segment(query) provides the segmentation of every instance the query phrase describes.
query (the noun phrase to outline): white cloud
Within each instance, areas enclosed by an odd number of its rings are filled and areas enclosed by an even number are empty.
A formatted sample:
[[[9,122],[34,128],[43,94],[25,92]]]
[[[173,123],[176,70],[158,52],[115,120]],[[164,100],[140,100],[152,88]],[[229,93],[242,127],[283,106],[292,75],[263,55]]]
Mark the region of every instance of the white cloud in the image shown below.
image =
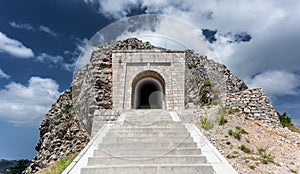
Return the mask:
[[[127,16],[132,8],[140,6],[146,8],[146,13],[167,15],[186,22],[199,31],[206,28],[219,31],[216,35],[217,41],[211,45],[218,57],[216,60],[226,65],[232,71],[241,78],[246,80],[250,86],[257,86],[261,87],[269,94],[274,96],[291,95],[299,95],[299,76],[290,72],[300,72],[300,49],[298,48],[300,44],[300,37],[299,33],[300,29],[300,1],[281,1],[265,0],[263,3],[259,0],[247,1],[238,1],[234,0],[222,1],[212,0],[214,1],[196,0],[187,1],[179,0],[126,0],[116,3],[112,3],[107,0],[84,0],[88,3],[97,3],[100,12],[106,16],[112,17],[117,19]],[[190,43],[189,48],[197,48],[197,42],[192,42],[194,39],[185,38],[184,33],[190,31],[181,30],[176,24],[160,22],[155,24],[155,31],[151,33],[145,30],[141,30],[131,33],[126,30],[120,34],[120,38],[135,35],[145,40],[149,40],[164,47],[167,42],[161,39],[164,35],[169,40],[174,40],[178,43],[186,43],[189,39]],[[241,33],[242,31],[251,35],[251,39],[249,42],[229,43],[228,40],[233,39],[228,36],[222,35],[222,33]],[[156,36],[160,36],[150,38],[146,35]],[[162,31],[168,32],[162,35]],[[177,33],[173,37],[172,33]],[[208,57],[213,57],[209,54]],[[203,54],[203,52],[198,53]]]
[[[169,49],[176,50],[185,50],[190,49],[195,51],[204,55],[209,55],[212,59],[216,58],[215,54],[211,50],[211,48],[205,40],[200,31],[188,24],[183,21],[176,19],[172,17],[162,16],[155,16],[158,20],[154,30],[147,28],[145,29],[143,28],[134,32],[127,31],[123,33],[115,40],[121,40],[125,39],[129,37],[135,37],[141,39],[145,41],[149,41],[151,44]],[[144,18],[139,18],[139,20],[134,20],[135,23],[139,23],[143,26],[144,20],[148,18],[146,15]],[[170,26],[177,26],[171,29],[170,31]],[[132,25],[129,21],[127,25]]]
[[[57,36],[57,33],[52,30],[48,27],[43,25],[39,25],[38,27],[34,27],[33,25],[27,23],[23,23],[12,21],[8,23],[10,24],[10,26],[14,28],[27,30],[30,31],[38,31],[43,32],[50,35],[55,36]]]
[[[23,29],[31,31],[35,31],[34,27],[31,25],[27,23],[18,23],[14,21],[13,21],[9,23],[11,27],[19,29]]]
[[[4,78],[7,79],[11,77],[7,74],[0,68],[0,78]]]
[[[15,83],[13,82],[9,84],[3,89],[0,90],[0,119],[14,124],[20,126],[39,125],[44,116],[50,108],[51,105],[56,101],[58,96],[59,96],[58,85],[54,80],[47,78],[35,77],[31,77],[28,82],[28,86],[23,85],[19,83]]]
[[[51,67],[51,66],[55,67],[59,67],[63,69],[65,69],[69,71],[73,71],[75,64],[76,63],[67,63],[65,62],[63,57],[59,55],[57,55],[55,56],[44,53],[43,53],[39,55],[38,55],[35,60],[39,62],[47,64]]]
[[[129,12],[131,8],[139,6],[147,8],[146,12],[153,14],[161,14],[175,17],[176,19],[183,20],[199,30],[204,28],[213,29],[226,33],[229,32],[236,33],[245,32],[250,34],[252,38],[250,42],[245,43],[233,44],[226,42],[218,41],[212,45],[219,57],[220,62],[225,64],[236,74],[244,78],[248,78],[266,69],[277,70],[275,69],[295,71],[300,71],[300,61],[299,57],[300,53],[298,47],[300,44],[300,36],[298,33],[300,29],[300,13],[300,1],[280,1],[266,0],[262,4],[260,0],[246,1],[238,1],[234,0],[220,1],[190,0],[192,1],[174,0],[126,0],[118,1],[113,3],[107,0],[84,0],[88,3],[97,3],[99,7],[99,11],[105,15],[116,18],[125,17]],[[169,31],[172,32],[178,27],[175,25],[169,25]]]
[[[60,64],[64,62],[62,61],[64,61],[62,56],[56,55],[58,56],[54,56],[44,53],[41,54],[36,57],[36,59],[37,61],[48,64]]]
[[[57,34],[48,27],[43,25],[40,25],[39,27],[39,31],[41,31],[53,36],[57,36]]]
[[[278,71],[267,71],[257,75],[252,79],[247,82],[250,87],[259,87],[263,88],[265,92],[271,96],[295,95],[298,95],[300,91],[299,92],[300,84],[300,76],[296,75],[296,74],[285,71],[280,71],[276,70]]]
[[[25,58],[33,57],[34,55],[33,51],[29,48],[25,47],[20,41],[7,37],[6,35],[1,32],[0,33],[0,52],[3,52],[8,53],[16,57]]]

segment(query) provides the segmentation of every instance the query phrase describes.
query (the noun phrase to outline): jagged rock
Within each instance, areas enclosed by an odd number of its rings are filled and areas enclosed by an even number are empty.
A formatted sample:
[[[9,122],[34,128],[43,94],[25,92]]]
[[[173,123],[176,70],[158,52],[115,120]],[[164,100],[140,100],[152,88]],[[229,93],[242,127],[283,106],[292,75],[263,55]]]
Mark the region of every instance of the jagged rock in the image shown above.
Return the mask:
[[[66,109],[72,104],[71,95],[71,91],[65,91],[59,98],[55,104],[54,103],[48,113],[45,117],[40,127],[40,139],[35,148],[38,152],[38,154],[32,161],[30,165],[23,173],[34,173],[48,166],[52,163],[67,156],[71,155],[78,152],[85,147],[89,140],[89,136],[87,133],[79,123],[78,121],[78,117],[75,112],[73,107]],[[76,143],[70,144],[69,136],[76,139]],[[67,131],[69,135],[67,137]]]

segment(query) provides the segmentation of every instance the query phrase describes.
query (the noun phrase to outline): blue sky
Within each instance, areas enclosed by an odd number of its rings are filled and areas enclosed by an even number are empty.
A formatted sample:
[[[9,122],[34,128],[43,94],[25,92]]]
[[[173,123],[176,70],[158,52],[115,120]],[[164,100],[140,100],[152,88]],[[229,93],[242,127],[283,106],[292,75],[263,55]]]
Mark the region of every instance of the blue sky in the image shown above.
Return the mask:
[[[0,5],[0,159],[32,158],[36,154],[34,147],[39,138],[38,128],[45,114],[61,92],[69,88],[77,58],[83,49],[83,47],[94,34],[108,25],[126,17],[144,13],[166,15],[188,24],[203,37],[206,45],[214,52],[212,58],[224,64],[251,87],[262,87],[270,97],[276,109],[280,112],[286,112],[293,118],[295,123],[300,125],[300,37],[299,33],[300,29],[300,2],[296,0],[287,1],[281,0],[276,1],[266,0],[263,4],[258,0],[243,2],[232,0],[224,1],[184,0],[116,0],[112,1],[106,0],[25,0],[1,0]],[[192,42],[185,34],[190,32],[184,32],[176,29],[176,25],[162,21],[156,24],[150,34],[161,33],[171,33],[180,41],[192,44],[192,48],[198,48],[201,42]],[[129,36],[141,36],[150,32],[143,29],[137,29],[133,31],[122,31],[119,38],[125,38]],[[149,37],[149,41],[161,46],[168,45],[163,41]],[[146,40],[145,36],[140,38]]]

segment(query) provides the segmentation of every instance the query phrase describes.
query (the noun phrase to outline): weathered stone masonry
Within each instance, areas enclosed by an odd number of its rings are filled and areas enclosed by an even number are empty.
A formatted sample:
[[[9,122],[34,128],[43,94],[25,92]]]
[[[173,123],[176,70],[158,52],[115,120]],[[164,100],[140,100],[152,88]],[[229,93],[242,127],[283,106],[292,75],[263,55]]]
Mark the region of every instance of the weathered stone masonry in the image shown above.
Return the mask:
[[[260,120],[271,125],[280,125],[280,121],[279,121],[277,112],[275,110],[272,105],[272,104],[262,89],[258,88],[254,89],[248,89],[240,92],[232,93],[227,93],[224,97],[222,103],[225,106],[229,108],[237,109],[241,112],[246,114],[252,118],[258,120]]]

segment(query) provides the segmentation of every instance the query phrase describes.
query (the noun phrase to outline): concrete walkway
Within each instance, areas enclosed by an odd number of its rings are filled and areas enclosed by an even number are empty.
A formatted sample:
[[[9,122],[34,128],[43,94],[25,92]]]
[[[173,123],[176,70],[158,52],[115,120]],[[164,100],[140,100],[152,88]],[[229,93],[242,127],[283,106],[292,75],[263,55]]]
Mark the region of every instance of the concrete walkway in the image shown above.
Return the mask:
[[[226,160],[194,125],[182,123],[176,113],[163,110],[131,110],[122,112],[119,120],[113,124],[105,124],[86,147],[63,173],[78,174],[86,174],[107,173],[112,174],[129,173],[134,174],[149,173],[153,174],[176,173],[181,174],[186,173],[191,174],[195,173],[207,174],[236,173],[236,171],[230,166]]]

